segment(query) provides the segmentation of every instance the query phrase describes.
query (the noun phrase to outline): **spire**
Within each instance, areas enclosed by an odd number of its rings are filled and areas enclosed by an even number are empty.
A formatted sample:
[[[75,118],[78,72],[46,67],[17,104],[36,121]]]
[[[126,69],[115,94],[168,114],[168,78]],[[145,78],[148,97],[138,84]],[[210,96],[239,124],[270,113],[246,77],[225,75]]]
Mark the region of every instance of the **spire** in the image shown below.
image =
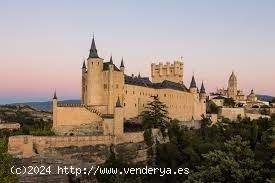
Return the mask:
[[[113,64],[113,61],[112,56],[111,54],[110,60],[110,64]]]
[[[57,100],[56,90],[54,93],[53,99]]]
[[[197,88],[194,76],[193,74],[192,79],[190,84],[190,88]]]
[[[98,54],[97,53],[96,45],[95,44],[94,36],[93,34],[92,45],[91,43],[90,53],[88,58],[99,58]]]
[[[206,93],[205,90],[204,83],[202,82],[200,90],[200,93]]]
[[[116,107],[122,107],[120,101],[119,96],[116,103]]]
[[[237,78],[234,72],[234,70],[233,70],[229,79],[230,80],[236,80]]]
[[[139,71],[138,78],[141,78],[140,72]]]
[[[122,56],[120,68],[121,67],[125,68],[124,67],[124,63],[123,58]]]
[[[82,69],[86,69],[85,59],[83,62]]]

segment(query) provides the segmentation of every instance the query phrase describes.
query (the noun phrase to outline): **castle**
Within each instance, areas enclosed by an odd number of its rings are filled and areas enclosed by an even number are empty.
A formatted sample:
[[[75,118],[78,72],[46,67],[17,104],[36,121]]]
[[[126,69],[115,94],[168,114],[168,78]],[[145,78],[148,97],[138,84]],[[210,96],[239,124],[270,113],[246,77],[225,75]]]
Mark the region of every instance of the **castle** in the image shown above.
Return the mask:
[[[80,134],[89,135],[103,134],[106,135],[116,135],[123,134],[123,125],[125,120],[130,120],[135,118],[144,111],[147,104],[151,99],[151,96],[158,96],[160,100],[168,106],[169,117],[183,121],[201,120],[202,115],[206,114],[206,94],[203,82],[199,91],[193,75],[189,89],[183,83],[183,77],[184,73],[182,60],[176,60],[173,64],[167,63],[151,64],[151,80],[147,77],[135,76],[133,75],[129,76],[125,74],[125,66],[122,58],[119,69],[115,64],[111,55],[109,62],[105,62],[99,56],[97,51],[94,36],[93,38],[88,59],[82,63],[82,73],[81,104],[62,104],[58,102],[55,92],[53,102],[53,129],[57,134],[68,135]]]

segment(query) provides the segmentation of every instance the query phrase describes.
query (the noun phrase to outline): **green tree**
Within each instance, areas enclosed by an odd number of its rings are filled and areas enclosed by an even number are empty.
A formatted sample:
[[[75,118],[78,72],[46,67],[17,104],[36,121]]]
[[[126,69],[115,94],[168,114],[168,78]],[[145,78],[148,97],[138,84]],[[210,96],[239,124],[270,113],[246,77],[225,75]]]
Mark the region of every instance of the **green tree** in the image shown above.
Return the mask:
[[[7,154],[7,141],[5,139],[1,139],[0,142],[0,182],[3,183],[13,183],[17,182],[17,177],[16,175],[11,173],[12,162],[12,158],[11,156]]]
[[[170,119],[168,116],[167,105],[160,101],[158,96],[153,96],[151,97],[153,100],[149,102],[145,108],[145,112],[144,110],[141,115],[142,119],[143,127],[144,129],[155,128],[159,128],[164,136],[165,136],[165,130],[167,127]]]
[[[213,101],[209,100],[208,99],[206,109],[206,113],[211,114],[218,114],[219,110],[219,108]]]
[[[186,182],[234,182],[238,183],[257,182],[266,182],[266,170],[262,167],[263,163],[260,161],[255,160],[255,156],[249,145],[249,141],[243,141],[241,136],[236,136],[225,142],[224,150],[215,150],[203,155],[204,160],[201,166],[199,166],[197,171],[191,174]]]
[[[224,101],[224,106],[229,107],[235,107],[236,104],[233,98],[226,98]]]

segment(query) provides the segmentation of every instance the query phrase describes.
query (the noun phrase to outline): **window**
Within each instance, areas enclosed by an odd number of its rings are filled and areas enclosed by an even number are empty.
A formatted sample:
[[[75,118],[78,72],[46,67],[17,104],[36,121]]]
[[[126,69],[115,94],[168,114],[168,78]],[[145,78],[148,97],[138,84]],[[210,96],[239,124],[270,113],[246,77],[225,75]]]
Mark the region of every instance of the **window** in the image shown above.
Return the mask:
[[[138,104],[135,104],[135,108],[137,105]]]
[[[104,89],[107,89],[107,84],[104,84]]]
[[[166,97],[166,94],[164,94],[164,97]]]
[[[117,90],[119,87],[119,85],[117,83],[116,86]]]

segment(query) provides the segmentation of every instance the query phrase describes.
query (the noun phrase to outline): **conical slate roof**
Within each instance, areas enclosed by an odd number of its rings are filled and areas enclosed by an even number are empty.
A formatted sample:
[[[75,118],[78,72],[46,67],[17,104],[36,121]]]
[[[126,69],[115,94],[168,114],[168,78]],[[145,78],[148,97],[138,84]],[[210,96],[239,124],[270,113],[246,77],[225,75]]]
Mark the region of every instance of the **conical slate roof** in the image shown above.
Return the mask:
[[[125,68],[124,67],[124,62],[122,57],[120,68],[121,67]]]
[[[99,56],[98,56],[96,47],[95,43],[94,36],[93,37],[92,42],[89,55],[89,58],[99,58]]]
[[[82,69],[86,69],[85,59],[83,62]]]
[[[54,93],[53,99],[57,99],[56,90]]]
[[[200,93],[206,93],[204,85],[203,81],[200,89]]]
[[[113,61],[112,56],[111,54],[110,60],[110,64],[113,64]]]
[[[190,84],[190,88],[197,88],[196,83],[194,76],[193,74],[192,79]]]
[[[116,107],[122,107],[120,101],[119,96],[116,103]]]

